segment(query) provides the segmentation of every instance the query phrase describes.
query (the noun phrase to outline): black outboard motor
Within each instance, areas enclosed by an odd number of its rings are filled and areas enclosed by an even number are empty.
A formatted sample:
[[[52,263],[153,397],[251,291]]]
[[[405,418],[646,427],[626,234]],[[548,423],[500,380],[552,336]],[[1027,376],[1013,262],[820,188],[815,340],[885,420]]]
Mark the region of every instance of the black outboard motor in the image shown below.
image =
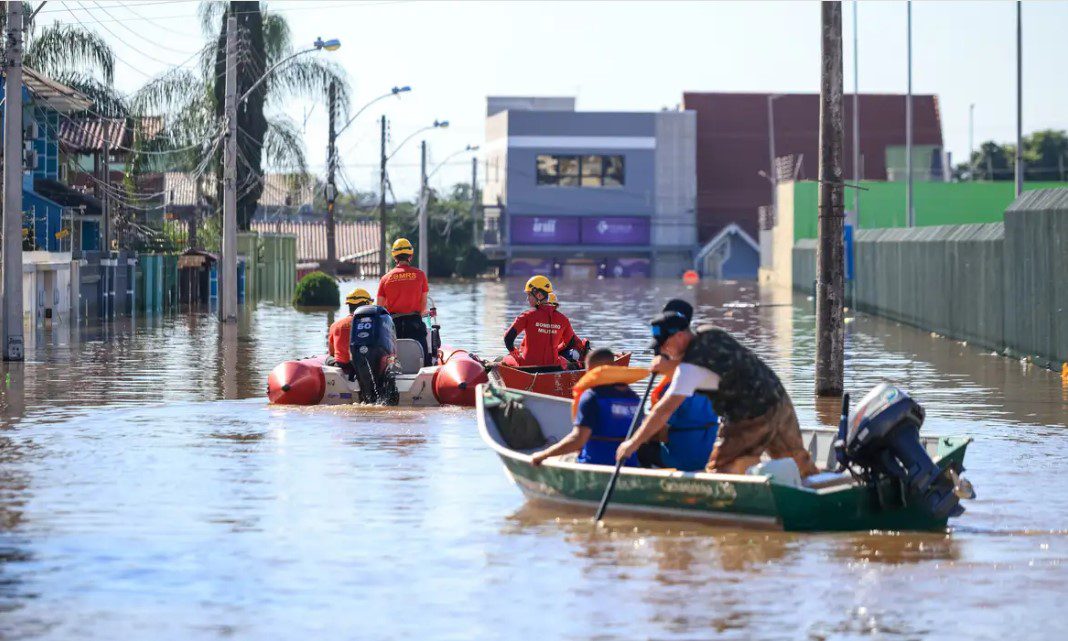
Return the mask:
[[[959,516],[964,510],[954,489],[954,481],[931,460],[919,438],[919,430],[925,418],[924,409],[900,389],[884,383],[871,390],[860,402],[850,420],[844,451],[847,464],[863,467],[868,481],[875,481],[880,475],[900,479],[909,500],[915,501],[936,518]]]
[[[399,403],[399,396],[396,386],[393,364],[396,353],[396,334],[392,317],[385,308],[374,305],[364,305],[354,311],[350,342],[350,350],[352,363],[356,370],[356,379],[359,386],[359,400],[363,403],[395,405]]]

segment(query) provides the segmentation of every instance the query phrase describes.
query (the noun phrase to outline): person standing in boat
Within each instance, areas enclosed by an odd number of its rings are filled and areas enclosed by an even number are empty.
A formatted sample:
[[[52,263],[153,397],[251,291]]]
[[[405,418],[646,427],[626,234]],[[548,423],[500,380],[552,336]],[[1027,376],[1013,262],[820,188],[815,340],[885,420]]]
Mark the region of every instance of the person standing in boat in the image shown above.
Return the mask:
[[[608,383],[587,388],[577,399],[574,413],[573,430],[564,438],[547,448],[532,455],[532,464],[538,466],[549,457],[579,452],[577,462],[604,465],[614,465],[616,447],[624,441],[641,401],[637,394],[625,383]],[[601,348],[590,353],[586,360],[586,370],[593,370],[601,366],[612,366],[616,357],[611,349]],[[631,453],[627,458],[624,465],[635,466],[639,464],[637,457]]]
[[[536,275],[528,280],[524,288],[530,308],[517,317],[504,336],[505,346],[509,353],[502,361],[506,365],[525,367],[548,367],[552,366],[567,368],[569,362],[559,353],[574,346],[577,340],[568,318],[555,307],[548,303],[549,294],[553,292],[552,282],[543,275]],[[519,334],[525,334],[519,350],[515,349],[515,342]]]
[[[414,252],[414,246],[405,238],[399,238],[392,244],[392,255],[396,263],[395,267],[380,278],[377,294],[377,304],[387,310],[393,317],[397,338],[414,339],[423,347],[424,365],[429,366],[434,362],[429,348],[426,325],[423,320],[427,308],[428,280],[425,272],[410,265]]]
[[[636,433],[617,448],[617,458],[627,458],[665,426],[669,418],[686,398],[698,393],[708,396],[722,422],[719,432],[720,439],[707,462],[706,471],[741,474],[758,462],[765,451],[773,458],[793,457],[803,478],[819,472],[804,445],[793,404],[780,380],[765,362],[722,329],[708,324],[691,331],[690,321],[683,312],[666,311],[651,321],[651,330],[654,340],[651,347],[658,355],[653,362],[652,371],[673,377],[664,397],[657,403]]]
[[[370,293],[362,288],[357,288],[348,294],[345,299],[349,313],[332,324],[328,333],[328,357],[325,364],[339,367],[351,379],[355,377],[356,371],[351,362],[350,347],[351,330],[354,312],[360,306],[373,304]]]

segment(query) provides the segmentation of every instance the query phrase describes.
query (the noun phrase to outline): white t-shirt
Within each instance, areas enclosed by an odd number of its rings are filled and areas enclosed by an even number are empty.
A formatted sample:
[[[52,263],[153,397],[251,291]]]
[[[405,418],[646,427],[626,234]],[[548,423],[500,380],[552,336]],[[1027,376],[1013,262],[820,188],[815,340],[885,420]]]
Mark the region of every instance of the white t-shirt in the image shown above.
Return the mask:
[[[692,396],[696,390],[703,390],[710,391],[717,390],[721,379],[719,375],[704,367],[688,363],[680,363],[675,372],[674,376],[665,393],[670,396]]]

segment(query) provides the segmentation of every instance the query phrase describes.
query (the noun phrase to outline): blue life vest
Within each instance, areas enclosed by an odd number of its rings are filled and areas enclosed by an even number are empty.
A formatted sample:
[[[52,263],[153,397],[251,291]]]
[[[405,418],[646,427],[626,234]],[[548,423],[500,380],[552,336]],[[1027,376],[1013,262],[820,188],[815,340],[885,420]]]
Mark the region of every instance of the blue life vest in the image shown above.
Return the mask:
[[[625,439],[641,401],[637,395],[629,389],[606,385],[588,389],[579,400],[579,411],[576,417],[577,423],[592,430],[591,436],[578,457],[577,462],[607,465],[615,465],[615,453],[619,446]],[[636,455],[631,455],[624,464],[630,466],[639,465]]]
[[[711,401],[705,394],[697,393],[684,401],[668,420],[668,442],[661,445],[661,460],[666,467],[671,467],[684,471],[698,471],[704,469],[714,447],[718,431],[718,417],[713,409]]]

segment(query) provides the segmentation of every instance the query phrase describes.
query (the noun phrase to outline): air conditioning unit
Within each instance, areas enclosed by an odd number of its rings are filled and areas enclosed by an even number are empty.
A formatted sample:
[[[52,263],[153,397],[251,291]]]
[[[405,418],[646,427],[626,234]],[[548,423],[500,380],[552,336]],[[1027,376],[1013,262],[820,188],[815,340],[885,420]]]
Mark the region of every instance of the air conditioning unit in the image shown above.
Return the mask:
[[[24,168],[28,170],[36,170],[38,166],[38,151],[31,149],[24,150],[23,160]]]
[[[35,140],[40,137],[39,126],[37,120],[32,120],[24,125],[24,138],[30,140]]]

